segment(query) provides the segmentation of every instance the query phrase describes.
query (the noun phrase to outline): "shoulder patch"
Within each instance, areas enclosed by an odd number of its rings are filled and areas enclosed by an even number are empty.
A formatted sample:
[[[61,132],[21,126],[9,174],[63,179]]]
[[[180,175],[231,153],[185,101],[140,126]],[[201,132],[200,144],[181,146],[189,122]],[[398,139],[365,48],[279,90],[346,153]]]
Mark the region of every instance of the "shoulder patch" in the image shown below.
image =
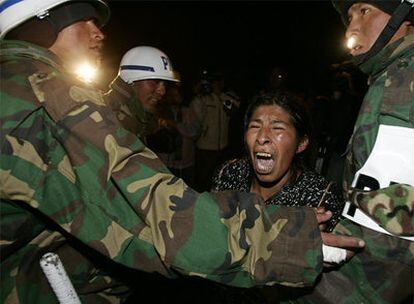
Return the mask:
[[[43,103],[46,100],[44,91],[42,90],[41,86],[44,82],[49,80],[55,77],[55,73],[51,72],[53,73],[35,73],[28,77],[29,83],[30,83],[34,93],[37,98],[38,98],[39,102]]]

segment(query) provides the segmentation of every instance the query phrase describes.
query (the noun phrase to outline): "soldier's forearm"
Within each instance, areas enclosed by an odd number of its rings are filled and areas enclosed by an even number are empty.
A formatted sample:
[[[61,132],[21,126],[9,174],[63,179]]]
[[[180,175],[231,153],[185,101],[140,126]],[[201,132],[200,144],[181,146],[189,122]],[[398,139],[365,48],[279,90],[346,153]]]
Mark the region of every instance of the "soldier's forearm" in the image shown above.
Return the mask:
[[[60,120],[60,125],[54,125],[47,117],[45,123],[57,138],[49,138],[49,162],[41,164],[29,163],[31,176],[25,176],[25,183],[29,182],[28,192],[33,199],[26,201],[79,240],[112,259],[129,267],[147,271],[156,271],[168,276],[172,268],[186,274],[198,275],[229,284],[248,287],[257,284],[283,284],[291,286],[311,285],[322,269],[321,241],[315,216],[312,210],[292,208],[271,208],[267,212],[262,202],[252,194],[232,193],[211,195],[206,193],[200,195],[186,186],[183,181],[172,176],[155,155],[116,123],[111,124],[98,118],[110,114],[102,113],[99,107],[89,104],[80,109],[75,109]],[[5,178],[9,183],[9,195],[15,195],[14,183],[11,177],[16,172],[8,172]],[[12,159],[19,157],[18,144],[14,154],[7,163],[13,169]],[[28,129],[29,139],[36,145],[36,135]],[[60,132],[62,124],[70,133]]]

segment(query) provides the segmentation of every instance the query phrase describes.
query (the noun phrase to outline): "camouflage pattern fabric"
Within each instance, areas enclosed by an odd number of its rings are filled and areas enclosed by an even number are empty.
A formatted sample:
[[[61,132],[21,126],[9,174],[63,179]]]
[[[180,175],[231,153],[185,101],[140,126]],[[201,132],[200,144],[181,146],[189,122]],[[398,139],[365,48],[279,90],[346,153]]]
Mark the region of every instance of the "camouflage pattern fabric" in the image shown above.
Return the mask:
[[[413,303],[414,285],[414,243],[409,241],[377,232],[355,224],[345,219],[334,229],[338,233],[362,238],[366,243],[365,249],[339,268],[324,273],[318,280],[314,289],[308,290],[309,294],[305,295],[306,290],[290,289],[290,293],[285,291],[285,297],[283,303],[312,303],[316,304],[331,303],[343,304],[364,303],[376,303],[380,304],[391,303],[406,304]]]
[[[365,163],[373,148],[377,135],[379,124],[383,124],[414,128],[414,35],[409,35],[391,44],[363,65],[361,69],[370,75],[370,87],[364,99],[349,146],[348,163],[344,185],[347,190],[348,199],[356,205],[390,233],[401,236],[414,236],[413,210],[414,206],[414,185],[393,184],[388,187],[370,191],[361,191],[350,186],[354,175]],[[366,248],[337,270],[324,273],[314,288],[304,297],[305,290],[290,291],[289,303],[414,303],[414,242],[377,232],[361,226],[347,220],[343,220],[334,228],[334,233],[349,235],[362,238],[366,243]],[[295,300],[291,299],[294,294],[303,296]]]
[[[391,44],[361,66],[362,70],[370,75],[370,85],[361,107],[350,143],[344,179],[344,187],[350,199],[355,201],[365,211],[369,214],[382,226],[390,232],[399,235],[414,235],[414,219],[413,215],[414,201],[414,185],[395,185],[369,192],[360,191],[351,187],[351,183],[356,172],[364,165],[374,146],[380,124],[397,126],[409,128],[414,128],[414,33]],[[384,197],[388,197],[392,202],[391,209],[384,205]],[[403,188],[403,193],[397,190]]]
[[[310,286],[322,271],[321,239],[313,209],[306,208],[288,208],[275,205],[267,209],[257,196],[247,193],[230,192],[217,194],[197,193],[185,185],[183,181],[171,175],[154,153],[147,149],[137,137],[121,127],[113,113],[105,104],[101,93],[75,79],[64,71],[53,54],[46,50],[30,44],[16,41],[0,41],[1,80],[0,110],[1,142],[0,169],[1,303],[56,303],[56,299],[39,267],[39,260],[43,253],[53,251],[58,253],[83,303],[118,303],[125,290],[114,273],[121,273],[134,270],[159,273],[172,279],[177,273],[196,276],[235,286],[246,287],[257,285],[283,284],[289,286]]]
[[[125,82],[118,76],[110,85],[111,90],[104,95],[104,99],[106,103],[115,113],[119,121],[125,129],[135,134],[146,144],[146,136],[155,132],[158,125],[156,117],[152,114],[145,111],[135,92],[130,85]]]

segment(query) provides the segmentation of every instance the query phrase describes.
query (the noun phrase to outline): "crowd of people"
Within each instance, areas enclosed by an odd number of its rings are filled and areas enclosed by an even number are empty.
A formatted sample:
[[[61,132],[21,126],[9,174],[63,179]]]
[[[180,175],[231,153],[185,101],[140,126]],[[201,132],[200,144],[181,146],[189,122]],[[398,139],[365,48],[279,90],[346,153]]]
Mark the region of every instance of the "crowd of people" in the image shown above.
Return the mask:
[[[331,96],[308,97],[287,86],[284,69],[273,68],[263,90],[243,101],[233,89],[226,86],[226,76],[220,71],[203,71],[190,100],[183,100],[180,75],[164,52],[152,46],[138,46],[127,51],[120,62],[119,73],[106,92],[82,81],[71,71],[80,58],[99,64],[105,37],[101,30],[110,17],[108,4],[101,0],[26,0],[0,2],[1,125],[0,186],[1,284],[0,303],[63,303],[66,296],[83,303],[133,303],[143,298],[142,293],[150,292],[155,302],[192,302],[195,295],[201,303],[411,303],[414,298],[414,221],[413,217],[414,183],[414,15],[412,1],[332,1],[347,27],[346,34],[356,65],[369,76],[368,92],[362,98],[345,64],[334,70]],[[59,257],[76,292],[65,295],[65,287],[57,288],[38,263],[47,252],[55,252]]]

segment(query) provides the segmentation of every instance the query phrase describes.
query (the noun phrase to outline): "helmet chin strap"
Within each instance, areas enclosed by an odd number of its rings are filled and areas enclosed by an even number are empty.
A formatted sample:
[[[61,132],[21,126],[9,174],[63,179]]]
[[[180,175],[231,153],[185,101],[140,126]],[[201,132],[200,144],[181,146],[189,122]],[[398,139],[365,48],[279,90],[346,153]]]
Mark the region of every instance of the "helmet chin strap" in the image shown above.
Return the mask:
[[[414,0],[402,0],[400,5],[396,9],[382,32],[381,33],[370,50],[363,54],[355,56],[354,60],[357,65],[360,65],[367,61],[381,51],[391,39],[398,29],[403,22],[405,18],[410,12],[414,7]]]

